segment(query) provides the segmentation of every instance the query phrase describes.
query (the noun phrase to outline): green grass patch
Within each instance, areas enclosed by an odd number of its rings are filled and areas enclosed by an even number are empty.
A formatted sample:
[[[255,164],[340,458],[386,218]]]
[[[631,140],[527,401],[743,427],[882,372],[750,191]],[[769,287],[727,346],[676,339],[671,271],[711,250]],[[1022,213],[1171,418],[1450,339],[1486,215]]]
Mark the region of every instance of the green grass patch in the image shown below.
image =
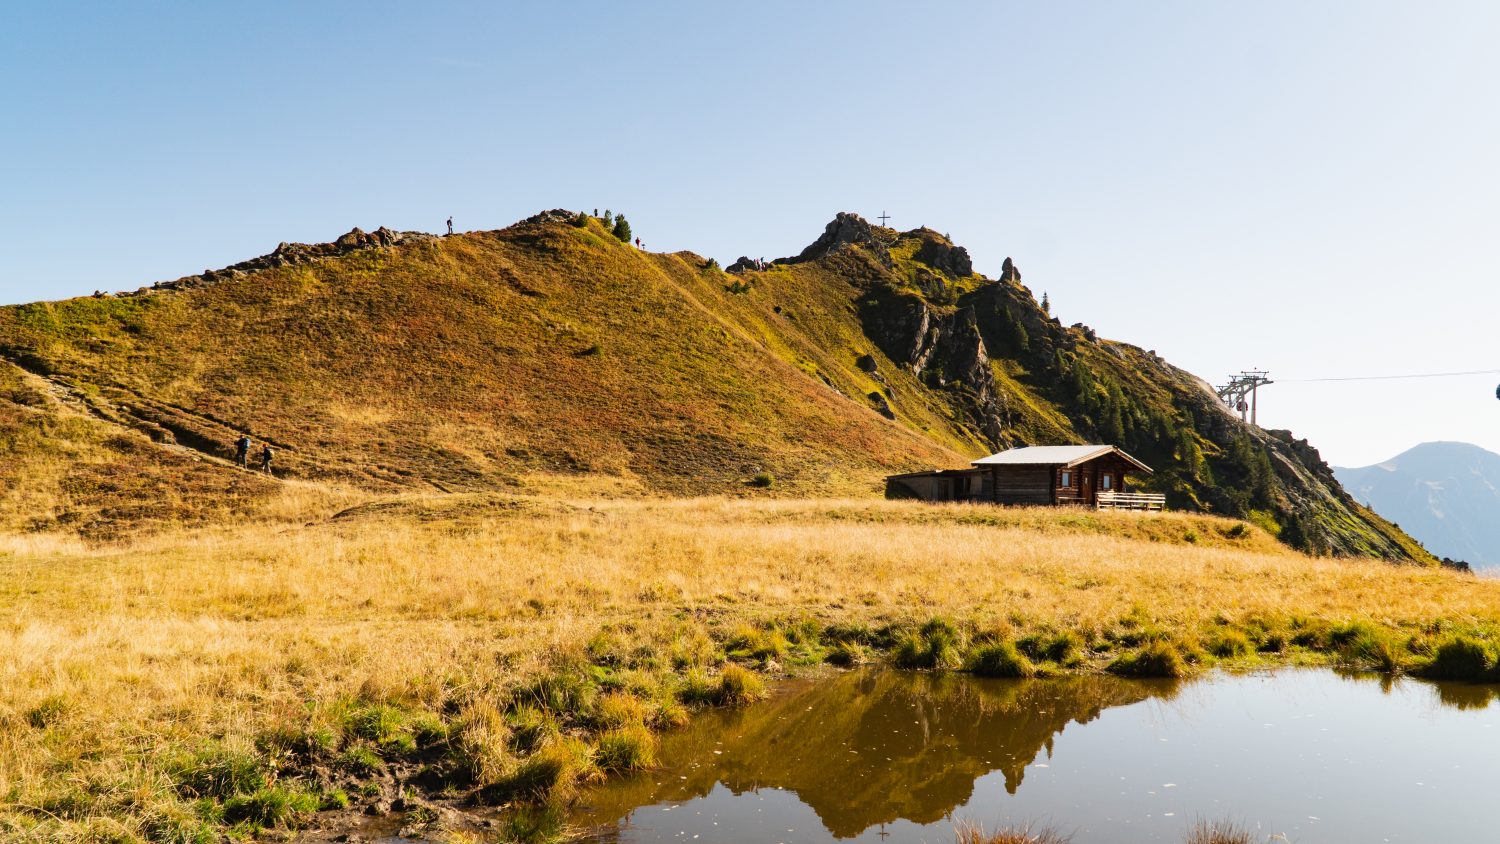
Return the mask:
[[[952,670],[962,667],[962,636],[956,626],[948,619],[938,617],[930,620],[917,630],[908,633],[899,640],[891,658],[897,667],[912,669],[929,669]]]
[[[637,724],[608,731],[599,737],[595,757],[598,768],[607,773],[644,770],[656,766],[656,737],[642,725]]]
[[[989,677],[1018,678],[1029,678],[1037,675],[1037,669],[1025,655],[1019,652],[1014,644],[1002,641],[982,645],[973,652],[966,663],[966,669],[975,675]]]
[[[1179,678],[1187,676],[1189,672],[1188,663],[1177,647],[1170,643],[1162,641],[1154,641],[1137,651],[1122,655],[1108,665],[1107,670],[1111,673],[1121,676],[1139,678]]]
[[[231,798],[224,803],[224,819],[228,824],[244,825],[254,830],[276,828],[294,829],[320,808],[321,802],[318,796],[309,792],[281,786],[267,786],[248,794],[242,794]]]
[[[1418,673],[1430,679],[1474,682],[1491,681],[1500,681],[1500,666],[1490,648],[1483,643],[1463,636],[1455,636],[1438,645],[1431,659]]]

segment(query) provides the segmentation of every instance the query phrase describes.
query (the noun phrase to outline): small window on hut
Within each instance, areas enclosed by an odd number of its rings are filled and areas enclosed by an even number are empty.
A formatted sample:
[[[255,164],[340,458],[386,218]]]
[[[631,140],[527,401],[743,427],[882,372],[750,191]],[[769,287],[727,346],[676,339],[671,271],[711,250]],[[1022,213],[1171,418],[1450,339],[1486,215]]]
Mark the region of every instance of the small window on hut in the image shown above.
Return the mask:
[[[1065,488],[1072,488],[1072,472],[1065,470],[1061,472],[1059,486]]]
[[[1100,484],[1102,490],[1113,490],[1112,479],[1112,475],[1107,473],[1101,475]]]

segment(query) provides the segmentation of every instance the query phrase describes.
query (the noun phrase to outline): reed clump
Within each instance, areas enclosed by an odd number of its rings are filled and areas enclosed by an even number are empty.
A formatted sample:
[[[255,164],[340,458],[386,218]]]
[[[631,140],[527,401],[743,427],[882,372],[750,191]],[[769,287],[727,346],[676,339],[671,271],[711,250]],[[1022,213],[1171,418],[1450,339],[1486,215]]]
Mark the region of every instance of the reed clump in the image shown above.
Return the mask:
[[[1245,826],[1232,821],[1214,821],[1198,820],[1185,838],[1185,844],[1252,844],[1252,834]]]
[[[1176,645],[1163,641],[1153,641],[1136,651],[1120,655],[1107,666],[1107,670],[1111,673],[1126,677],[1141,678],[1179,678],[1187,676],[1190,670],[1187,661]]]
[[[969,659],[967,665],[967,670],[979,676],[1007,678],[1028,678],[1036,676],[1037,669],[1026,656],[1019,652],[1013,643],[1002,641],[983,645],[976,649]]]
[[[959,821],[955,826],[955,837],[957,844],[1067,844],[1071,839],[1050,828],[1035,829],[1030,826],[1010,827],[990,832],[985,831],[981,825],[965,821]]]
[[[951,620],[941,617],[934,617],[915,630],[905,633],[899,640],[893,655],[894,664],[898,667],[912,669],[935,669],[950,670],[959,668],[962,664],[962,648],[963,642],[960,631]]]

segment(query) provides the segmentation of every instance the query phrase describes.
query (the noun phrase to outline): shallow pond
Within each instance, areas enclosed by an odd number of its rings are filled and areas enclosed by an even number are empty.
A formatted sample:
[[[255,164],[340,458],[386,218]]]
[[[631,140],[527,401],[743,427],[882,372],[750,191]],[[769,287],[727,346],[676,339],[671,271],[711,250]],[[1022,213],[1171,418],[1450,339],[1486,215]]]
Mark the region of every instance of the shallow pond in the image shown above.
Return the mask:
[[[1460,842],[1500,840],[1500,817],[1489,800],[1500,778],[1500,710],[1492,687],[1354,678],[1323,670],[1288,670],[1269,674],[1217,675],[1191,682],[1133,681],[1093,675],[1021,682],[889,671],[859,672],[788,684],[769,700],[738,710],[705,713],[663,739],[659,770],[614,781],[588,794],[573,821],[604,842],[792,841],[953,842],[953,823],[968,820],[989,829],[1026,824],[1055,828],[1078,844],[1180,842],[1194,821],[1232,819],[1255,831],[1254,839],[1299,842]]]

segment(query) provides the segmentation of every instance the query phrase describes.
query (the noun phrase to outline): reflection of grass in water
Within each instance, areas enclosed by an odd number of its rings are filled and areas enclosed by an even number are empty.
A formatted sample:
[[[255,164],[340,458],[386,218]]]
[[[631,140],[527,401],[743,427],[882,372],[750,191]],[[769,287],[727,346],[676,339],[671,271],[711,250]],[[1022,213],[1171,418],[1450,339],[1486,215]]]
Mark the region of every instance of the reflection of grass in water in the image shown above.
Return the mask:
[[[508,813],[500,822],[500,840],[514,842],[527,842],[531,844],[560,841],[571,836],[565,821],[566,817],[563,811],[555,806],[532,807],[521,806]]]
[[[1440,704],[1460,710],[1485,710],[1500,693],[1495,687],[1484,685],[1447,682],[1435,684]]]

